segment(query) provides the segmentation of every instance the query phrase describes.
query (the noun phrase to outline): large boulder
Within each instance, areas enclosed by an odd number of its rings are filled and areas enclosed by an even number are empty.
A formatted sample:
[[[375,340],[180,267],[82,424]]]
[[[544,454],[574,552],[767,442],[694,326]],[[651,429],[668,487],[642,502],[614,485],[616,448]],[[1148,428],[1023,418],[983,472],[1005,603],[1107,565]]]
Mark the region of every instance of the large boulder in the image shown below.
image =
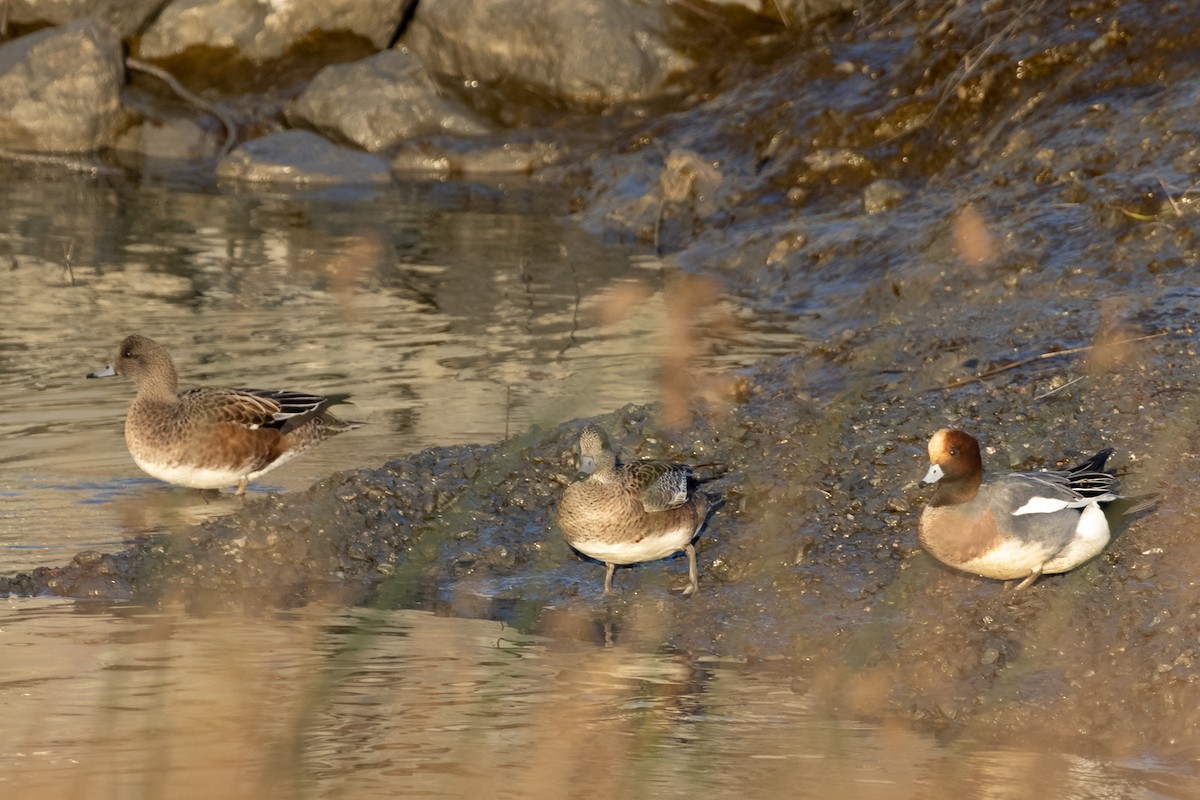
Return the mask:
[[[357,62],[327,66],[318,74],[289,108],[289,118],[295,124],[307,125],[332,138],[347,141],[371,152],[384,150],[411,138],[441,134],[476,136],[489,132],[489,126],[470,112],[446,97],[417,60],[407,52],[392,49]]]
[[[378,49],[386,46],[401,19],[403,4],[392,0],[296,0],[292,2],[271,2],[267,0],[173,0],[146,30],[140,42],[139,56],[149,59],[161,59],[179,55],[191,48],[232,49],[237,55],[254,62],[264,62],[281,57],[308,39],[322,33],[351,33],[369,41]]]
[[[0,46],[0,146],[18,150],[48,152],[90,152],[111,145],[124,118],[119,96],[124,77],[122,47],[118,34],[112,27],[98,20],[84,19],[59,28],[47,28]]]
[[[518,0],[422,0],[403,41],[432,73],[498,86],[515,81],[552,101],[595,107],[619,102],[645,100],[671,94],[671,78],[694,67],[696,62],[671,42],[684,40],[674,4],[636,0],[543,0],[534,4]]]
[[[7,22],[12,25],[50,25],[57,26],[88,17],[95,17],[111,25],[123,39],[136,34],[162,4],[162,0],[75,0],[6,0],[3,4]]]

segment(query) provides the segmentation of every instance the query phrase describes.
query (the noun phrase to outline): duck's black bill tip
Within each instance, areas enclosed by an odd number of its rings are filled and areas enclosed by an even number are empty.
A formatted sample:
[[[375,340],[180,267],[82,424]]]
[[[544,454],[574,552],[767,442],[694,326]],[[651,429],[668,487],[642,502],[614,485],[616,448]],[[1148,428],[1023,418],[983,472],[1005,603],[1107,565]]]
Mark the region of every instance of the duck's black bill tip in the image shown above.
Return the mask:
[[[109,365],[103,368],[87,374],[85,377],[89,379],[109,377],[115,376],[117,374],[113,365]]]

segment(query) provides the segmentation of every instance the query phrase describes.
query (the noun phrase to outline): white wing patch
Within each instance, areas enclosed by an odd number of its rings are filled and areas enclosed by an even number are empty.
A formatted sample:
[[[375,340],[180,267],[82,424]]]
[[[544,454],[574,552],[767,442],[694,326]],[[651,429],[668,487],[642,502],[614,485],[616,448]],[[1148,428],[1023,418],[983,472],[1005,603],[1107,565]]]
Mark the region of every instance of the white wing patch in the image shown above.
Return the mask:
[[[1077,497],[1071,500],[1057,498],[1033,497],[1011,514],[1014,516],[1032,514],[1045,514],[1057,512],[1068,508],[1077,509],[1085,508],[1094,504],[1109,502],[1118,499],[1118,495],[1107,493],[1103,495],[1092,497]]]
[[[1012,512],[1012,516],[1017,516],[1031,514],[1048,514],[1063,510],[1072,506],[1071,502],[1067,500],[1042,497],[1033,497],[1018,509]]]

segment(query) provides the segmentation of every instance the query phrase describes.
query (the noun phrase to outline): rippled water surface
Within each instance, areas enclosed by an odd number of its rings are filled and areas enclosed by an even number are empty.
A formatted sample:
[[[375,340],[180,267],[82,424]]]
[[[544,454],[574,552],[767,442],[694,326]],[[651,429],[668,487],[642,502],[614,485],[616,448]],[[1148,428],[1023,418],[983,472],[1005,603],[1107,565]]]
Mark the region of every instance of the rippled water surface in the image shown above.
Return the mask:
[[[447,618],[416,611],[378,613],[319,607],[271,616],[196,618],[165,609],[101,608],[37,599],[9,601],[0,611],[0,793],[6,797],[126,797],[181,798],[595,797],[1002,798],[1143,798],[1195,796],[1196,780],[1143,763],[1115,763],[1049,753],[942,743],[907,728],[828,719],[810,709],[802,680],[777,668],[698,659],[656,650],[635,632],[630,641],[609,645],[526,635],[495,622]]]

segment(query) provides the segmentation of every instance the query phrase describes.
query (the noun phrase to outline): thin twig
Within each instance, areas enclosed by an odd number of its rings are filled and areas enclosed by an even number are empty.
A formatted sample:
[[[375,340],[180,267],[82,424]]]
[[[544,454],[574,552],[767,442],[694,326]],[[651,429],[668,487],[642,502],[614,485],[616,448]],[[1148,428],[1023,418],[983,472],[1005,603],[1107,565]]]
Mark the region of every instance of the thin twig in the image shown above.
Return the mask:
[[[1182,217],[1183,215],[1181,210],[1162,179],[1158,177],[1158,182],[1167,198],[1177,217]]]
[[[1085,376],[1081,376],[1064,384],[1056,388],[1047,391],[1034,397],[1034,400],[1040,400],[1050,396],[1084,379]]]
[[[912,125],[884,139],[882,143],[889,143],[929,125],[935,120],[949,100],[966,81],[974,75],[978,67],[1005,38],[1015,31],[1025,18],[1041,10],[1044,0],[1035,3],[1014,13],[1013,18],[1001,28],[999,32],[989,36],[966,52],[960,60],[953,73],[947,79],[950,83],[941,93],[933,108]],[[950,2],[934,15],[934,20],[939,20],[936,25],[931,23],[927,28],[927,32],[946,22],[944,18],[956,4]]]
[[[910,4],[910,0],[905,0],[894,5],[886,11],[885,11],[876,24],[881,26],[890,24],[902,11],[907,11]]]
[[[727,32],[731,32],[732,30],[722,17],[699,7],[695,4],[686,0],[669,0],[669,4],[677,5],[690,11],[705,20],[718,26]]]
[[[1143,341],[1168,335],[1172,331],[1163,331],[1158,333],[1117,341],[1090,345],[1043,353],[996,367],[976,376],[965,377],[936,388],[935,390],[949,390],[976,381],[980,381],[993,376],[1040,360],[1089,351],[1099,346],[1113,346]]]
[[[946,102],[975,73],[978,67],[1004,39],[1017,29],[1031,9],[1022,9],[1022,12],[1015,14],[999,32],[989,37],[964,54],[956,70],[959,74],[952,84],[944,89],[933,109],[928,115],[928,121],[936,118]]]
[[[74,238],[64,245],[64,264],[65,270],[69,276],[71,285],[75,286],[76,284],[73,272],[72,261]]]
[[[774,0],[773,4],[776,11],[779,16],[782,23],[786,29],[791,30],[792,26],[787,14],[785,10],[778,0]]]
[[[656,256],[662,256],[662,252],[660,236],[667,202],[664,192],[664,196],[660,200],[658,211],[655,220],[653,231],[653,241],[654,251]]]
[[[223,157],[232,149],[237,137],[237,128],[236,123],[228,113],[218,106],[207,101],[186,89],[175,77],[161,68],[133,58],[127,58],[126,63],[129,68],[149,74],[161,80],[169,86],[176,94],[189,103],[217,118],[226,130],[226,138],[219,152],[219,156]]]

